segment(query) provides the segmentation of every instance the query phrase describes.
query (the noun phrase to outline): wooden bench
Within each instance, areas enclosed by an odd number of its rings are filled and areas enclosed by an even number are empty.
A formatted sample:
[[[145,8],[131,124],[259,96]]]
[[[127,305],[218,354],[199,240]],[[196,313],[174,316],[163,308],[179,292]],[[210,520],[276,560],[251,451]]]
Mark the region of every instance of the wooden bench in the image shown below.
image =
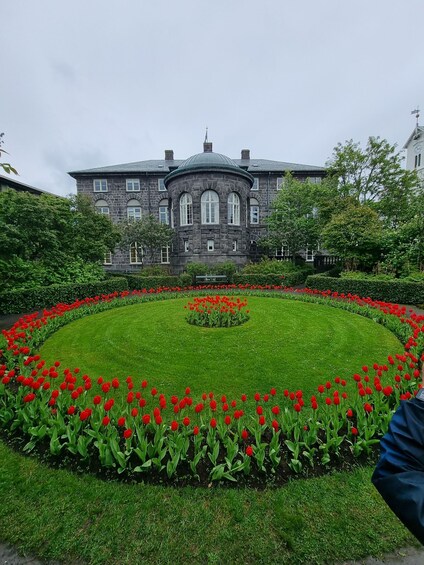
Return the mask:
[[[227,281],[227,277],[228,276],[224,275],[206,274],[208,275],[197,275],[195,276],[196,282],[201,282],[205,283],[218,282],[226,283]]]

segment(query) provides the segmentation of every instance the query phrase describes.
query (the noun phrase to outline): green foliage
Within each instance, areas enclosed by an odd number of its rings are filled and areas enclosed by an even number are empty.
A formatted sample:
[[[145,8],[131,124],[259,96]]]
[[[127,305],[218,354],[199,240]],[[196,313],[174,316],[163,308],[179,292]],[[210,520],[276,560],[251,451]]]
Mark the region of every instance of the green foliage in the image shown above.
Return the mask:
[[[126,249],[135,241],[140,247],[144,249],[150,260],[153,263],[158,260],[161,248],[170,245],[174,233],[172,228],[166,224],[159,222],[154,215],[150,215],[139,220],[122,222],[119,226],[121,237],[121,248]]]
[[[349,205],[346,210],[333,216],[328,224],[323,230],[321,236],[322,245],[329,251],[339,256],[344,260],[348,270],[355,269],[359,264],[372,266],[376,261],[380,253],[380,245],[382,228],[377,213],[366,205]]]
[[[208,274],[210,267],[207,265],[203,263],[199,262],[189,262],[185,267],[186,272],[191,276],[192,280],[192,284],[196,284],[196,276],[199,276]]]
[[[13,173],[18,176],[18,173],[16,169],[9,163],[1,163],[0,161],[0,166],[4,171],[4,172],[8,174]],[[9,154],[3,149],[2,149],[4,133],[3,131],[1,134],[0,132],[0,158],[2,155],[2,153]]]
[[[259,262],[255,263],[250,262],[245,265],[242,270],[242,274],[286,274],[295,272],[301,270],[295,265],[289,261],[280,261],[275,259],[263,258]]]
[[[226,282],[230,284],[232,283],[237,270],[237,266],[231,261],[221,263],[217,263],[213,265],[208,265],[204,263],[198,262],[191,262],[187,264],[185,268],[186,272],[191,278],[191,282],[189,283],[194,285],[198,283],[196,279],[197,276],[201,276],[209,274],[224,275],[226,276]]]
[[[61,285],[57,284],[40,288],[39,287],[25,290],[13,290],[6,292],[0,293],[0,314],[6,314],[30,312],[36,310],[48,308],[58,303],[71,303],[78,299],[119,291],[128,290],[128,281],[124,278],[114,277],[108,280],[97,282],[89,282],[77,284],[74,283]]]
[[[148,265],[144,267],[138,274],[138,276],[145,277],[170,276],[170,270],[169,266],[165,265],[158,264],[156,265]]]
[[[393,281],[366,279],[357,279],[335,278],[319,275],[314,275],[308,277],[305,283],[307,287],[319,290],[327,290],[336,291],[347,295],[349,293],[378,300],[401,304],[419,304],[424,302],[424,284],[416,282],[406,282],[398,279]]]
[[[94,207],[87,197],[60,198],[49,195],[34,196],[28,193],[6,190],[0,194],[0,255],[2,259],[2,281],[4,289],[32,288],[37,285],[48,285],[65,282],[82,282],[94,277],[97,267],[89,266],[103,261],[105,252],[114,248],[119,236],[108,217],[96,213]],[[96,271],[100,278],[100,270]]]
[[[123,276],[128,280],[128,286],[129,290],[154,289],[162,287],[170,288],[177,287],[181,287],[181,282],[180,277],[176,276],[163,275],[157,276],[149,276],[131,275],[127,274]]]
[[[293,257],[302,249],[309,248],[316,249],[319,237],[318,223],[316,217],[316,210],[315,185],[308,181],[301,182],[293,178],[291,174],[287,172],[284,184],[273,203],[271,213],[267,220],[270,232],[264,242],[268,247],[271,243],[276,249],[284,244],[288,246]]]
[[[18,257],[14,257],[8,261],[0,260],[0,271],[2,274],[2,282],[5,288],[16,290],[24,290],[47,286],[55,284],[82,283],[100,281],[104,278],[104,270],[98,263],[86,263],[79,259],[55,267],[51,265],[46,265],[39,261],[33,261],[22,259]]]
[[[233,280],[234,284],[241,285],[250,284],[248,285],[263,286],[269,285],[272,286],[287,286],[289,287],[303,284],[310,273],[310,269],[300,270],[285,274],[259,273],[247,274],[249,273],[235,273]]]
[[[380,215],[385,217],[389,225],[394,226],[408,216],[409,199],[418,185],[418,179],[415,171],[405,170],[402,165],[402,158],[395,145],[391,145],[385,140],[378,137],[369,137],[366,147],[362,149],[359,144],[349,140],[343,146],[340,142],[334,149],[333,155],[328,165],[328,176],[337,180],[339,193],[342,198],[353,198],[356,203],[372,205]]]

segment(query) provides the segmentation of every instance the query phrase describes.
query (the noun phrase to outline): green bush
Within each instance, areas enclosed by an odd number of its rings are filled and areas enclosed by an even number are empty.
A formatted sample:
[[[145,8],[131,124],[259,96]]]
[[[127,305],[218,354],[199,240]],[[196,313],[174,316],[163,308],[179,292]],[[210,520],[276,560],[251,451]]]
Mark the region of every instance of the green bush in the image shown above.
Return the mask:
[[[124,275],[128,282],[128,286],[129,290],[136,290],[156,288],[163,287],[176,287],[181,286],[180,277],[176,276],[169,276],[165,275],[157,276],[151,276],[129,275]]]
[[[372,278],[358,279],[335,278],[321,275],[313,275],[306,278],[306,286],[318,290],[327,290],[336,291],[340,293],[357,295],[361,297],[368,297],[372,299],[401,304],[419,304],[424,302],[424,284],[415,282],[406,282],[397,278],[391,281],[381,280],[376,280]]]
[[[235,285],[246,284],[264,286],[268,285],[273,286],[296,286],[304,283],[308,275],[309,271],[302,271],[291,272],[284,275],[278,274],[252,274],[236,273],[234,276],[233,281]]]
[[[170,276],[170,268],[165,265],[150,265],[143,268],[137,275],[143,277],[159,277]]]
[[[244,274],[285,274],[295,272],[299,270],[299,267],[294,264],[290,261],[280,261],[275,259],[263,258],[260,262],[254,263],[249,262],[243,267],[242,272]],[[311,267],[311,272],[313,270]]]
[[[98,282],[58,285],[22,290],[14,290],[6,292],[0,294],[0,313],[4,314],[25,313],[37,310],[51,307],[58,303],[71,303],[78,299],[112,293],[116,291],[120,292],[128,289],[128,281],[124,278],[115,277],[108,280]]]
[[[204,275],[208,274],[209,270],[209,266],[203,263],[199,262],[191,262],[186,265],[185,270],[186,268],[186,273],[191,276],[191,284],[196,284],[196,276]]]
[[[22,290],[39,288],[44,286],[59,285],[74,283],[97,282],[105,279],[104,269],[99,264],[95,263],[85,262],[81,259],[77,259],[60,265],[53,265],[40,261],[32,261],[23,259],[19,257],[14,257],[10,260],[0,260],[0,270],[2,274],[2,291],[11,290]]]

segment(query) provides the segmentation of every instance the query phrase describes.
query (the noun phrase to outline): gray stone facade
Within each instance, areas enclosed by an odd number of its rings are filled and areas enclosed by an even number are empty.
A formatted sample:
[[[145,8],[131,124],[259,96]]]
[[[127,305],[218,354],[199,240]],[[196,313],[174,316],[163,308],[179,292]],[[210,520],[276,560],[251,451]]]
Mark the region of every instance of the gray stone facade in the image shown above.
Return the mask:
[[[145,216],[152,214],[162,221],[167,221],[174,229],[174,240],[169,249],[163,249],[159,261],[169,266],[173,273],[181,273],[188,262],[196,261],[213,264],[230,260],[239,265],[245,264],[249,259],[256,242],[266,234],[266,220],[285,174],[288,170],[299,180],[309,178],[317,183],[325,174],[324,168],[260,159],[250,159],[250,150],[242,150],[242,159],[232,160],[222,155],[212,152],[212,143],[204,144],[204,152],[183,161],[174,159],[173,151],[165,150],[165,160],[152,160],[68,173],[77,181],[77,193],[90,196],[100,213],[108,213],[113,222],[125,221],[131,214]],[[147,258],[130,251],[117,250],[105,259],[105,269],[112,271],[139,272],[148,262]],[[207,223],[202,215],[202,195],[207,191],[213,191],[219,200],[219,223]],[[180,198],[184,194],[190,195],[192,202],[192,217],[189,226],[181,218]],[[229,217],[228,197],[232,194],[238,195],[239,215],[236,219]]]

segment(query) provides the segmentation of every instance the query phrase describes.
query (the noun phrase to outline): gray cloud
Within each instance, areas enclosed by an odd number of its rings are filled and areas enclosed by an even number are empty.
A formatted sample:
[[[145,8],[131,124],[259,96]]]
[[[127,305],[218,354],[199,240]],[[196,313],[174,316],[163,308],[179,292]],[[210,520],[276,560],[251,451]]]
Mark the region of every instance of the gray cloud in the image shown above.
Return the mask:
[[[200,151],[206,124],[216,151],[238,158],[241,147],[251,148],[252,156],[321,165],[329,158],[336,143],[352,138],[363,143],[369,135],[379,135],[402,146],[415,124],[410,114],[424,90],[421,19],[411,15],[422,13],[422,0],[410,0],[407,5],[393,0],[358,0],[354,2],[302,0],[295,4],[276,0],[260,2],[252,0],[217,0],[213,3],[185,0],[179,2],[130,0],[124,2],[92,0],[64,3],[53,0],[17,0],[2,7],[7,26],[1,31],[5,68],[0,96],[0,131],[6,131],[5,142],[23,182],[66,195],[76,185],[65,173],[70,170],[162,157],[164,148],[173,148],[178,159]]]

